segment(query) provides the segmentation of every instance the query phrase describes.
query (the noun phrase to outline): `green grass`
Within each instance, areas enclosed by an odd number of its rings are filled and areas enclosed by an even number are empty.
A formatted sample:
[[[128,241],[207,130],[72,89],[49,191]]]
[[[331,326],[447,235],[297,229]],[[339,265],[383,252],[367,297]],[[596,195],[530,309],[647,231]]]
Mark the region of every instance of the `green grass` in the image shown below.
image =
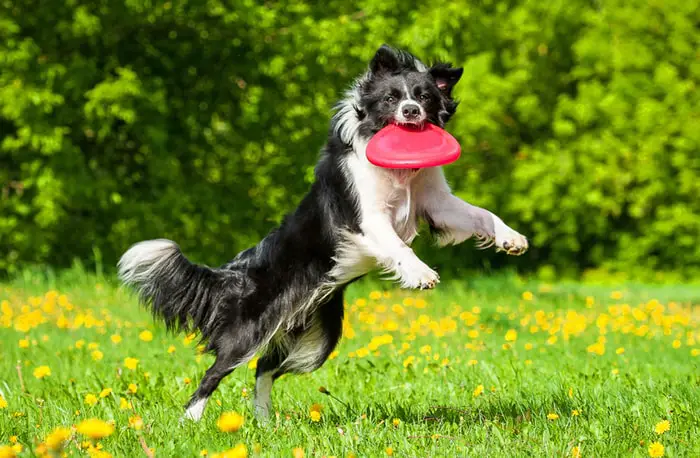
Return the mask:
[[[308,456],[386,456],[388,446],[395,456],[508,456],[571,456],[576,446],[583,457],[647,456],[650,442],[663,443],[666,456],[700,456],[700,355],[700,287],[624,285],[615,288],[572,283],[548,285],[520,282],[514,277],[476,278],[441,284],[436,290],[422,293],[389,289],[379,300],[373,291],[393,285],[364,282],[352,286],[347,295],[346,333],[334,358],[312,374],[282,377],[272,390],[275,415],[270,424],[260,426],[250,414],[255,369],[244,366],[225,379],[213,396],[202,422],[179,424],[182,408],[213,358],[196,352],[195,341],[185,346],[184,335],[169,336],[129,294],[118,289],[110,279],[71,271],[58,278],[32,273],[0,287],[0,337],[0,391],[9,405],[0,411],[0,445],[8,445],[15,435],[26,457],[58,426],[70,427],[90,417],[115,421],[115,432],[100,443],[112,456],[146,456],[140,438],[161,457],[198,456],[205,448],[210,456],[243,442],[250,456],[292,456],[298,446]],[[235,410],[246,418],[239,432],[223,433],[215,425],[221,413]],[[76,434],[65,450],[70,457],[88,455],[77,447],[85,440]],[[114,391],[91,407],[83,402],[88,394],[97,395],[106,387]],[[312,422],[308,410],[315,402],[323,405],[321,422]],[[368,350],[373,337],[390,335],[393,341]],[[672,429],[660,436],[654,433],[655,424],[668,419]],[[129,427],[129,417],[140,415],[145,426],[139,432]],[[33,376],[35,367],[47,365],[52,374],[40,380]],[[135,372],[124,367],[127,356],[140,359]],[[508,329],[517,330],[517,339],[504,349]],[[94,362],[89,344],[96,343],[103,359]],[[153,341],[143,342],[138,336],[145,328],[153,332]],[[131,403],[133,410],[120,410],[120,397]],[[30,348],[20,348],[19,341],[27,337]],[[604,332],[605,344],[592,347]],[[123,339],[115,345],[110,338],[116,333]],[[484,392],[475,398],[474,390],[483,384]],[[336,399],[318,391],[323,385]],[[131,383],[137,386],[136,394],[128,392]],[[18,364],[25,384],[19,384]],[[622,298],[610,298],[616,289]]]

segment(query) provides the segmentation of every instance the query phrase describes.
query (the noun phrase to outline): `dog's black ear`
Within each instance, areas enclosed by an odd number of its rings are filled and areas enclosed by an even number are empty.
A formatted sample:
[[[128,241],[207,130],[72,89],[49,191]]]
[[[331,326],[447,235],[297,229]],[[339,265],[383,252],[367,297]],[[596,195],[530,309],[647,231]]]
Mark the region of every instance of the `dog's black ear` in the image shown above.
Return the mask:
[[[452,89],[460,79],[463,73],[463,68],[452,68],[450,64],[437,64],[429,69],[429,72],[435,81],[437,86],[446,96],[451,97]]]
[[[384,43],[377,51],[370,63],[370,69],[373,74],[390,73],[398,71],[400,64],[398,57],[395,51]]]

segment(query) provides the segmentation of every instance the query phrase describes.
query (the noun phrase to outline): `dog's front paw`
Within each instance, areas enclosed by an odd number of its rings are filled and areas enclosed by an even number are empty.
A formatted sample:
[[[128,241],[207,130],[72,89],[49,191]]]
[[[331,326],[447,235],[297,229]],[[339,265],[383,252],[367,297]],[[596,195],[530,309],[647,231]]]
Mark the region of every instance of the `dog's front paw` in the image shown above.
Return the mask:
[[[530,246],[526,237],[520,234],[506,225],[499,218],[494,218],[495,228],[495,239],[494,243],[497,251],[504,251],[510,255],[521,255],[527,251]]]
[[[495,244],[497,251],[504,251],[510,255],[521,255],[527,251],[529,247],[528,241],[526,237],[512,230],[509,233],[502,237],[496,236]]]
[[[438,273],[419,260],[417,259],[413,262],[404,261],[399,266],[399,274],[401,286],[404,288],[417,289],[432,289],[440,282]]]

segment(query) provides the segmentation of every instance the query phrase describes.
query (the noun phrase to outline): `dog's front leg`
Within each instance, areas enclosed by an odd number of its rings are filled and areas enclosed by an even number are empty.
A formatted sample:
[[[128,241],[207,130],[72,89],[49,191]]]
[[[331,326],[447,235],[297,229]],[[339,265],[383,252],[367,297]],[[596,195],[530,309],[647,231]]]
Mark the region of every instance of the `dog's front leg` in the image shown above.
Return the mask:
[[[439,281],[439,275],[416,256],[413,250],[398,236],[391,223],[390,216],[383,213],[378,213],[365,219],[361,227],[363,233],[362,244],[369,255],[375,258],[378,264],[388,272],[393,274],[393,279],[398,280],[401,286],[405,288],[426,289],[433,288]]]
[[[437,232],[440,245],[458,244],[474,236],[482,240],[481,246],[488,246],[495,245],[498,251],[502,250],[511,255],[520,255],[527,251],[529,245],[526,237],[509,227],[498,216],[487,210],[470,204],[453,195],[450,191],[441,170],[435,169],[428,171],[422,180],[419,195],[419,209],[433,229]]]

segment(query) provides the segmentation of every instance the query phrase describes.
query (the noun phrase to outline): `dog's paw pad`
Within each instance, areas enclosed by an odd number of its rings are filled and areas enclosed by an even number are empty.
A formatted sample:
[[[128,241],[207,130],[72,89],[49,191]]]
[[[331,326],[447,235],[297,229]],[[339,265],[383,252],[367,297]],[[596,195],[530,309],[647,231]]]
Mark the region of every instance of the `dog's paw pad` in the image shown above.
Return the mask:
[[[513,255],[517,256],[521,255],[527,251],[529,247],[529,244],[526,237],[516,233],[513,237],[500,241],[501,242],[496,244],[509,255]]]

